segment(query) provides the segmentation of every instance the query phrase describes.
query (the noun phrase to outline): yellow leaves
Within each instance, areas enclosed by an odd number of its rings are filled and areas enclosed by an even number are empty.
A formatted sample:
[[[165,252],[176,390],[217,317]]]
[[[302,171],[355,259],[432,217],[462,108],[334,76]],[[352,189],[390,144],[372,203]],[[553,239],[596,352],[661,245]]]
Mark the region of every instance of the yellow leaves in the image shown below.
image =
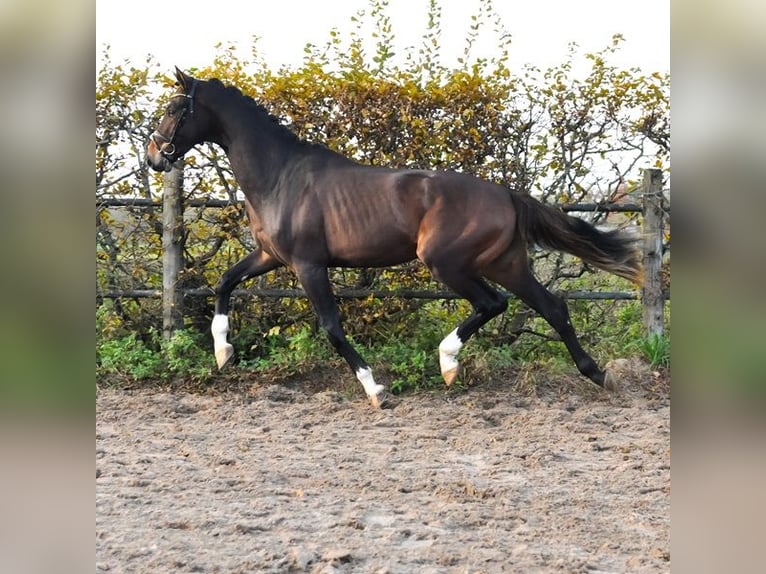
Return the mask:
[[[105,339],[109,339],[118,335],[122,330],[124,326],[124,322],[120,316],[115,312],[111,304],[103,304],[96,310],[96,324],[99,331]]]
[[[281,326],[277,325],[270,327],[266,334],[268,337],[279,336],[281,332]]]

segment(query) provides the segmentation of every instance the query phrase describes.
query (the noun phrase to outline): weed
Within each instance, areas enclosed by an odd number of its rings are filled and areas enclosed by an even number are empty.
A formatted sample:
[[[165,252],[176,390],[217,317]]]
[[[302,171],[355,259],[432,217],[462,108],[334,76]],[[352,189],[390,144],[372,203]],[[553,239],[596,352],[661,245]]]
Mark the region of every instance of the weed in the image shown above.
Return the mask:
[[[429,388],[436,382],[440,381],[439,373],[436,364],[435,355],[425,349],[409,346],[405,344],[383,346],[378,352],[380,360],[384,362],[393,376],[390,388],[392,393],[397,394],[405,391]]]
[[[309,363],[315,363],[327,359],[331,356],[329,344],[322,333],[316,333],[308,324],[289,330],[284,330],[277,326],[270,329],[260,342],[255,343],[250,349],[258,352],[256,356],[242,361],[241,366],[261,371],[265,370],[277,369],[288,373],[292,373]]]
[[[162,371],[162,356],[151,349],[143,340],[138,338],[135,332],[120,338],[105,341],[99,346],[97,355],[100,360],[102,370],[107,373],[113,373],[126,374],[135,379],[139,380],[159,376]]]
[[[164,357],[168,372],[181,376],[188,376],[195,380],[202,381],[208,378],[212,372],[211,354],[203,348],[200,336],[188,330],[180,330],[175,332],[169,340],[164,340],[160,343],[161,353]]]
[[[653,333],[637,342],[637,347],[646,357],[649,361],[652,367],[665,367],[669,366],[670,358],[670,338],[664,334]]]
[[[212,373],[211,356],[201,344],[201,336],[187,330],[176,331],[170,340],[162,340],[156,331],[151,330],[148,337],[148,342],[138,337],[135,332],[122,337],[103,341],[97,348],[97,357],[100,362],[100,369],[102,373],[124,374],[135,380],[140,380],[156,378],[166,379],[173,375],[192,378],[199,381],[205,380]]]

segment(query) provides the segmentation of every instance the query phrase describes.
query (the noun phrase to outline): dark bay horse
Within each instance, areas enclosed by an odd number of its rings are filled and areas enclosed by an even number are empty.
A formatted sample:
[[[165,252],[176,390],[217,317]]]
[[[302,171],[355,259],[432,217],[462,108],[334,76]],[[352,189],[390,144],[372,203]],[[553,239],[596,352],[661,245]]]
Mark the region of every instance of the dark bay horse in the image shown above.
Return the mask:
[[[546,319],[562,339],[582,375],[604,387],[608,376],[579,344],[565,302],[545,289],[530,272],[527,250],[531,244],[572,254],[597,267],[640,284],[641,265],[634,238],[617,231],[605,232],[529,196],[463,173],[374,167],[361,164],[321,146],[302,141],[251,98],[215,79],[202,81],[175,69],[180,93],[173,97],[147,146],[147,164],[157,171],[167,170],[192,147],[204,141],[222,146],[245,197],[250,229],[258,247],[224,274],[216,290],[215,313],[211,328],[218,367],[223,368],[234,356],[232,344],[227,343],[229,298],[236,284],[285,265],[295,272],[335,350],[346,360],[375,406],[380,406],[385,397],[384,387],[374,382],[370,368],[346,339],[328,274],[328,267],[385,267],[419,258],[436,278],[471,303],[474,312],[440,342],[439,351],[441,372],[447,385],[453,383],[460,367],[456,356],[463,345],[481,326],[507,309],[507,299],[486,280],[504,286]]]

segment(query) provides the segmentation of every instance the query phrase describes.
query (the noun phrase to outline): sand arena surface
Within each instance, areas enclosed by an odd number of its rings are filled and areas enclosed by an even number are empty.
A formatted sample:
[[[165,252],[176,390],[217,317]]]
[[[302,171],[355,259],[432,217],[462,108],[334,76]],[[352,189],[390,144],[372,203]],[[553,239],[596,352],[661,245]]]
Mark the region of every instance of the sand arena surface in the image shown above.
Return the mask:
[[[448,391],[396,397],[393,408],[375,411],[360,392],[350,397],[320,383],[253,384],[245,391],[202,393],[100,389],[97,396],[96,487],[96,572],[166,573],[341,572],[346,573],[669,572],[670,481],[669,396],[658,392],[648,372],[613,394],[602,391],[587,382],[556,381],[525,393],[511,383],[495,381],[458,392]]]

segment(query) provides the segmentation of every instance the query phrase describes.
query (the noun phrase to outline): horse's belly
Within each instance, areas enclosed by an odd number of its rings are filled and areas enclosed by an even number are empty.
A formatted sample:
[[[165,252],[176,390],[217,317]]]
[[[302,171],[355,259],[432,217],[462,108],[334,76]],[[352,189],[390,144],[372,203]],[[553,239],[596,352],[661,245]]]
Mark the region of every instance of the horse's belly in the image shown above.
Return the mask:
[[[351,267],[385,267],[410,261],[416,257],[416,244],[406,235],[372,230],[367,233],[357,233],[348,235],[341,240],[327,241],[333,265]]]

